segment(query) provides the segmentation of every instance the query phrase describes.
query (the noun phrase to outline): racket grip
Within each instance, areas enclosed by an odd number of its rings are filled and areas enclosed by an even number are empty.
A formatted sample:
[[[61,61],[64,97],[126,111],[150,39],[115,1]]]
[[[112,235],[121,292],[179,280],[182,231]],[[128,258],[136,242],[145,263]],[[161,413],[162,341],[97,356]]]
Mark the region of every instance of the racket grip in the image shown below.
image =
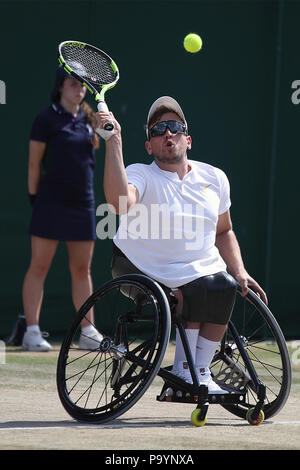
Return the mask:
[[[97,104],[98,111],[103,111],[108,112],[109,110],[105,102],[103,101],[99,101]]]
[[[114,126],[113,122],[109,121],[108,121],[104,124],[103,128],[97,128],[96,131],[104,140],[108,140],[114,133]],[[104,111],[108,112],[109,111],[107,106],[105,102],[103,101],[99,101],[97,104],[98,111]]]

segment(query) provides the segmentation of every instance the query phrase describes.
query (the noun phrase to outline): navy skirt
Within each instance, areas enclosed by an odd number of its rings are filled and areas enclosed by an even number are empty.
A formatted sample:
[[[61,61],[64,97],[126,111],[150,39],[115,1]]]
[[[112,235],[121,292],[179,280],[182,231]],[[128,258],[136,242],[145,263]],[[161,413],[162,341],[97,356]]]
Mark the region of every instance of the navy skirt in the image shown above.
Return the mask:
[[[71,204],[54,201],[46,201],[38,196],[37,197],[34,204],[29,230],[29,234],[44,238],[62,241],[81,241],[96,240],[96,231],[95,208],[94,201],[78,202]]]

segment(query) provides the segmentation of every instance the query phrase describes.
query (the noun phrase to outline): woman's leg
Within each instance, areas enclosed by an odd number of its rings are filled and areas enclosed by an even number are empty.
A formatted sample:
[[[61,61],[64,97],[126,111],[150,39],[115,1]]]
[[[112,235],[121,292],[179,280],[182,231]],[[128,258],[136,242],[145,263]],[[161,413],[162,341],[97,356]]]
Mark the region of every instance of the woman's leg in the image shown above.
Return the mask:
[[[72,283],[72,299],[75,308],[77,312],[83,304],[92,293],[93,291],[93,287],[91,275],[91,266],[94,249],[94,241],[72,241],[67,242],[67,246],[69,257],[69,265]],[[91,310],[88,318],[91,323],[94,321],[93,312]],[[84,319],[81,326],[88,326],[90,323]]]
[[[32,249],[30,266],[24,278],[22,294],[23,296],[23,303],[27,327],[23,338],[22,347],[27,350],[34,351],[50,351],[51,346],[42,336],[39,326],[39,321],[44,289],[44,283],[55,253],[59,241],[32,236],[31,243]]]
[[[57,240],[53,240],[32,236],[31,241],[31,260],[29,268],[25,276],[24,280],[22,293],[23,297],[23,303],[27,326],[38,325],[39,321],[40,313],[44,290],[44,283],[55,253],[57,246],[59,242]]]

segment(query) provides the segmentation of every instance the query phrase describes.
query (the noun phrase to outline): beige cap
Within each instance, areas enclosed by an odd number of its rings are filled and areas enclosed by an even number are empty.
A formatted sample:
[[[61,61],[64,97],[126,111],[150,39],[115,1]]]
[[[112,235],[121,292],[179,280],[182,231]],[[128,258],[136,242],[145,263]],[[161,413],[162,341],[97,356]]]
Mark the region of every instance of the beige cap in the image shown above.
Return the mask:
[[[147,129],[145,130],[148,130],[149,120],[150,122],[151,118],[156,111],[158,109],[161,107],[165,107],[171,111],[173,111],[178,114],[187,127],[187,123],[183,112],[180,106],[177,101],[173,98],[169,96],[162,96],[155,101],[150,108],[148,115],[147,122]]]

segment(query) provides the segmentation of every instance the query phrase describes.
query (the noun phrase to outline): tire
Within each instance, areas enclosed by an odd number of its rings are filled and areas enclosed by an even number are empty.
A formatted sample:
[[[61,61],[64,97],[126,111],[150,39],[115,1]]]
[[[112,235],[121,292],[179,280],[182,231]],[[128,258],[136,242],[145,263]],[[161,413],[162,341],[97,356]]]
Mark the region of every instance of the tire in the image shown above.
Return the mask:
[[[133,274],[119,277],[106,283],[93,294],[80,309],[62,344],[57,365],[57,389],[62,404],[67,412],[76,420],[92,423],[105,423],[123,414],[135,404],[146,391],[158,372],[168,344],[170,335],[170,310],[166,295],[158,284],[145,276]],[[93,309],[94,325],[103,336],[103,340],[90,350],[80,350],[77,346],[81,328],[80,324]]]
[[[214,378],[219,385],[246,392],[245,401],[234,405],[222,405],[229,411],[239,417],[245,418],[249,409],[255,406],[258,401],[257,394],[246,365],[237,346],[235,338],[236,331],[240,338],[258,378],[266,387],[266,397],[263,410],[266,419],[271,417],[278,413],[286,403],[290,392],[291,382],[291,368],[289,354],[284,336],[274,316],[265,304],[249,289],[246,298],[238,295],[232,316],[220,347],[215,356],[211,368]]]

